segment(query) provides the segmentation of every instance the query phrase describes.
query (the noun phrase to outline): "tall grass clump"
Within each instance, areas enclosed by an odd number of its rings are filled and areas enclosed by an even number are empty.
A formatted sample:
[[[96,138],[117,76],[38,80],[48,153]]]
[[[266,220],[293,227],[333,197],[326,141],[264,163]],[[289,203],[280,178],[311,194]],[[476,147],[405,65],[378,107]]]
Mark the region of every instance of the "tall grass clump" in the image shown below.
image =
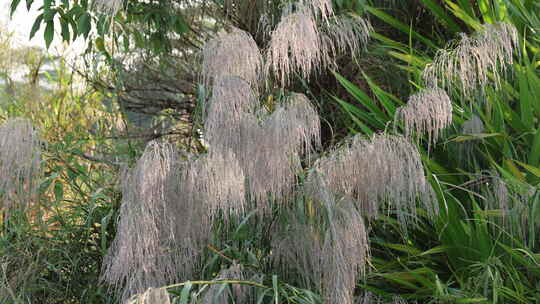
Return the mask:
[[[331,0],[302,1],[285,9],[281,20],[272,32],[265,59],[251,35],[236,28],[220,32],[203,47],[202,54],[202,81],[210,90],[209,99],[204,108],[204,135],[208,145],[207,153],[199,155],[188,155],[175,150],[171,144],[164,142],[151,142],[136,165],[125,176],[122,185],[123,198],[119,216],[118,231],[104,263],[102,277],[124,300],[149,296],[144,292],[182,280],[200,279],[204,248],[211,243],[216,233],[223,237],[228,237],[222,226],[234,224],[234,220],[253,213],[263,219],[275,213],[286,214],[292,207],[289,202],[299,195],[300,174],[305,170],[302,160],[320,146],[320,121],[318,113],[306,95],[285,91],[272,106],[264,102],[262,82],[271,80],[270,72],[283,87],[297,73],[306,78],[314,71],[325,66],[337,51],[352,51],[366,41],[370,28],[367,22],[359,18],[340,23],[335,21]],[[311,240],[310,251],[303,247],[296,247],[323,273],[314,286],[321,287],[326,297],[334,303],[341,301],[352,303],[356,279],[364,270],[368,254],[367,236],[361,212],[353,203],[337,203],[333,193],[320,204],[328,210],[328,224],[323,239],[315,237]],[[321,28],[325,25],[346,29],[341,36],[328,33],[323,44]],[[216,288],[211,287],[207,296],[225,301],[227,297],[213,295]],[[225,277],[242,276],[240,272],[231,270],[220,275]],[[363,35],[358,42],[347,42],[347,35]],[[316,256],[321,249],[324,255]],[[329,41],[336,39],[336,46]],[[355,27],[355,21],[362,26]],[[352,269],[346,263],[353,263]]]

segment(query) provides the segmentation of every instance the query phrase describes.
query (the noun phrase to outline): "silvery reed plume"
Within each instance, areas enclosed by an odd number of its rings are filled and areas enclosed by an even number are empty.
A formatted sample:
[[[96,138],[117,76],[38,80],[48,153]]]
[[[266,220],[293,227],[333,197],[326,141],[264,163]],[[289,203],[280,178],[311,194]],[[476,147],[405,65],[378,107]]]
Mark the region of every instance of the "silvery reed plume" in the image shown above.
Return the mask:
[[[423,135],[427,133],[429,143],[435,143],[439,136],[440,132],[452,123],[452,103],[449,97],[445,91],[439,88],[428,88],[417,93],[409,97],[407,104],[397,110],[395,115],[397,119],[403,121],[404,124],[405,136],[409,138],[414,136],[418,139]]]
[[[335,57],[339,51],[347,50],[354,53],[364,45],[373,29],[368,21],[357,16],[353,16],[349,18],[337,17],[331,7],[330,1],[322,0],[318,1],[302,1],[293,9],[285,10],[280,21],[270,35],[270,41],[266,51],[266,70],[274,76],[282,86],[286,86],[294,75],[298,74],[305,79],[309,79],[313,72],[320,70],[333,65]]]
[[[249,33],[233,27],[230,32],[220,31],[217,36],[205,44],[202,53],[203,60],[202,65],[202,72],[203,82],[207,87],[211,86],[213,80],[220,77],[227,76],[235,76],[240,78],[254,88],[257,88],[264,76],[263,71],[263,58],[257,45]]]
[[[257,93],[243,80],[237,77],[230,76],[218,78],[215,82],[209,104],[205,122],[205,132],[209,147],[209,156],[215,153],[223,154],[231,150],[236,158],[249,185],[248,190],[250,197],[260,203],[261,210],[266,210],[267,195],[271,194],[275,198],[279,198],[289,193],[294,186],[297,174],[300,169],[299,159],[302,154],[312,151],[312,145],[320,145],[320,123],[318,114],[307,98],[301,94],[292,94],[270,114],[259,106]]]
[[[369,247],[367,239],[367,233],[362,216],[357,210],[353,203],[347,200],[336,201],[332,195],[324,186],[316,191],[324,200],[316,207],[320,208],[314,222],[303,222],[300,217],[292,215],[290,224],[273,240],[273,258],[276,264],[283,267],[287,270],[294,268],[294,273],[298,274],[306,287],[321,290],[326,304],[354,304],[354,291],[357,281],[365,271],[365,265],[369,257]]]
[[[179,240],[173,228],[173,215],[170,211],[170,205],[174,203],[169,195],[170,179],[176,161],[176,155],[172,146],[166,143],[150,142],[134,168],[124,174],[122,182],[122,199],[117,234],[104,261],[103,279],[119,289],[124,288],[121,298],[126,299],[133,294],[144,293],[148,288],[161,286],[174,281],[178,278],[179,274],[175,257],[170,247]]]
[[[333,195],[355,201],[358,209],[365,215],[369,217],[376,217],[384,203],[391,210],[395,211],[402,227],[406,230],[409,218],[416,219],[416,203],[418,198],[427,211],[431,213],[436,212],[432,190],[425,178],[420,155],[417,149],[404,137],[383,134],[379,134],[367,139],[357,135],[342,146],[316,161],[314,169],[308,177],[308,183],[317,184],[320,179]],[[319,186],[314,189],[323,187]]]
[[[518,34],[514,25],[503,23],[485,24],[471,37],[461,33],[461,38],[454,45],[450,45],[448,49],[440,49],[432,63],[426,66],[422,76],[426,85],[434,87],[439,86],[445,89],[454,90],[461,90],[461,94],[466,97],[470,97],[478,90],[483,91],[484,87],[490,84],[499,86],[501,75],[505,73],[507,66],[513,64],[513,52],[519,50]]]

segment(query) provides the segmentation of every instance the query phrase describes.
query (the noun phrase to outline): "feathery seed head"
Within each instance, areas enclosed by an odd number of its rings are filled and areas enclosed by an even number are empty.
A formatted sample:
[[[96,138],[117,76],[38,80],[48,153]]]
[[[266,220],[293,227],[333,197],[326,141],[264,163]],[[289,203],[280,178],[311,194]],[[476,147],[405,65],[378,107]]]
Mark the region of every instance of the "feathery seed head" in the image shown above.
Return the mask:
[[[4,202],[2,207],[9,209],[17,207],[24,207],[34,200],[38,187],[40,172],[40,151],[42,142],[39,138],[38,134],[34,129],[30,121],[23,119],[9,119],[0,126],[0,201]]]
[[[214,146],[218,149],[229,149],[240,146],[242,138],[238,133],[241,121],[246,116],[253,112],[258,106],[258,96],[252,89],[247,82],[238,77],[231,76],[217,78],[213,88],[212,96],[207,111],[207,116],[205,122],[205,133],[210,146]]]
[[[178,186],[174,174],[179,168],[179,159],[174,147],[167,142],[150,142],[134,168],[125,175],[122,185],[123,198],[120,210],[117,234],[104,261],[102,272],[102,279],[112,285],[121,295],[123,300],[127,300],[131,295],[143,293],[149,288],[166,285],[191,275],[198,252],[195,242],[191,242],[192,236],[189,232],[182,229],[181,225],[193,226],[201,222],[200,218],[190,219],[194,222],[182,222],[182,217],[186,216],[182,211],[188,210],[193,206],[186,206],[176,201],[177,197],[183,197],[174,189]]]
[[[263,58],[257,45],[249,33],[236,28],[234,28],[229,33],[222,31],[213,39],[206,43],[202,52],[203,57],[202,68],[203,83],[208,87],[215,78],[226,76],[235,76],[239,77],[248,83],[254,88],[258,88],[262,77]]]
[[[327,21],[330,17],[334,16],[334,12],[333,7],[332,0],[302,0],[298,3],[303,7],[309,8],[314,16],[321,17],[322,20]]]
[[[310,189],[321,189],[319,179],[314,175],[319,175],[333,195],[355,200],[360,210],[371,218],[378,214],[378,202],[386,202],[396,210],[402,228],[406,229],[408,218],[416,218],[416,198],[420,197],[427,211],[435,212],[437,208],[433,205],[431,189],[425,179],[419,151],[403,137],[382,134],[374,136],[370,139],[365,139],[359,136],[355,137],[342,147],[317,160],[314,170],[308,177],[308,184],[314,185]]]
[[[298,73],[304,78],[308,79],[313,71],[321,67],[325,63],[322,59],[322,50],[323,46],[315,19],[311,11],[304,7],[283,17],[271,35],[271,39],[267,51],[267,61],[266,70],[272,72],[284,87],[289,82],[292,74]]]
[[[354,55],[360,50],[365,49],[370,35],[373,30],[372,25],[365,19],[355,15],[351,15],[346,17],[341,16],[330,19],[328,23],[324,24],[323,29],[323,33],[328,39],[323,39],[324,49],[327,54],[324,58],[329,61],[329,58],[334,58],[341,53],[349,52]],[[329,64],[333,64],[330,61]]]
[[[237,159],[232,151],[228,150],[222,153],[216,152],[212,152],[199,160],[196,166],[196,174],[200,184],[199,192],[202,197],[201,199],[205,204],[207,209],[210,213],[212,219],[220,211],[227,220],[230,213],[239,214],[243,213],[246,204],[245,181],[244,173]]]
[[[470,97],[478,88],[482,93],[485,86],[489,84],[499,85],[501,76],[506,70],[508,65],[513,64],[513,50],[519,50],[519,41],[517,31],[513,25],[504,23],[482,25],[482,29],[472,37],[462,34],[454,49],[443,49],[438,52],[432,63],[426,66],[422,76],[426,85],[434,87],[439,86],[443,88],[452,90],[459,89],[464,97]],[[488,78],[493,77],[492,81]]]
[[[350,201],[334,201],[332,197],[327,195],[328,201],[323,202],[321,208],[326,211],[318,215],[315,223],[310,224],[302,222],[299,217],[293,216],[292,221],[283,234],[283,238],[276,239],[273,248],[275,262],[289,270],[292,264],[307,288],[316,288],[322,291],[326,303],[352,304],[354,300],[353,295],[355,287],[355,283],[364,272],[365,265],[369,257],[369,246],[367,240],[367,234],[362,217]]]
[[[452,103],[449,97],[444,90],[437,88],[429,88],[413,95],[409,99],[407,105],[400,108],[396,111],[396,117],[404,122],[405,136],[410,138],[414,133],[419,139],[422,134],[428,133],[428,143],[435,143],[441,131],[452,123]]]

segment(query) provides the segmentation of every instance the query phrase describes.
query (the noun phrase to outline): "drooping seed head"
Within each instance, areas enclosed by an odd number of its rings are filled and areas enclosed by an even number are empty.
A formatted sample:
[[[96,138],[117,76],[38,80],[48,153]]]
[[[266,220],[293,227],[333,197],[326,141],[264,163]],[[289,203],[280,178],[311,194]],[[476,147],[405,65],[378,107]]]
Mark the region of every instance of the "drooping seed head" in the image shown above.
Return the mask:
[[[432,197],[432,191],[426,180],[419,152],[406,138],[381,134],[368,139],[357,136],[342,147],[317,160],[314,170],[308,177],[308,184],[313,184],[312,189],[319,189],[318,180],[321,179],[326,184],[333,195],[337,197],[345,197],[356,201],[358,208],[369,217],[377,216],[380,208],[379,203],[387,203],[388,208],[395,211],[404,231],[410,218],[416,219],[416,199],[419,198],[428,212],[436,212]],[[317,174],[321,178],[314,178]]]
[[[304,222],[297,216],[293,216],[290,224],[273,244],[273,257],[275,262],[285,268],[284,270],[290,273],[297,273],[306,288],[314,288],[320,290],[325,299],[325,303],[354,304],[354,297],[355,283],[364,272],[365,265],[369,257],[369,246],[367,240],[367,234],[362,217],[351,202],[345,201],[335,201],[331,195],[320,194],[329,199],[318,206],[322,209],[311,224]],[[320,192],[327,191],[321,187]]]
[[[405,136],[408,137],[415,136],[419,139],[423,134],[427,133],[429,143],[435,143],[439,136],[440,132],[452,123],[452,103],[448,95],[444,90],[437,88],[429,88],[409,97],[407,105],[400,108],[396,111],[396,117],[404,122]]]
[[[263,58],[257,45],[249,33],[236,28],[234,28],[229,32],[220,32],[216,37],[205,44],[202,54],[203,55],[202,70],[203,83],[209,88],[213,80],[220,77],[229,76],[235,76],[241,78],[254,88],[259,87],[262,76]]]
[[[192,230],[196,231],[201,229],[181,229],[185,226],[192,227],[204,221],[200,217],[189,217],[198,210],[196,204],[186,206],[185,202],[191,203],[191,199],[184,199],[188,194],[177,191],[178,183],[175,175],[181,163],[173,146],[165,142],[150,142],[134,168],[127,172],[123,178],[122,187],[123,196],[119,216],[118,229],[114,240],[104,261],[102,272],[102,280],[112,285],[125,301],[135,294],[142,294],[150,288],[162,286],[191,277],[200,249],[194,239],[197,235]],[[202,230],[196,233],[203,234]],[[187,218],[189,222],[183,220]]]
[[[327,54],[324,58],[331,61],[331,58],[335,58],[340,54],[350,53],[354,56],[361,50],[366,48],[370,35],[373,31],[373,28],[369,21],[356,15],[351,15],[349,16],[336,16],[330,19],[327,23],[323,24],[322,32],[322,36],[328,38],[323,38],[324,50]],[[331,65],[333,62],[329,62]]]
[[[319,35],[319,31],[314,17],[312,13],[309,9],[304,7],[283,17],[271,35],[271,39],[266,53],[267,61],[266,69],[274,75],[280,82],[283,87],[290,82],[290,78],[296,73],[306,79],[310,78],[312,72],[320,68],[324,63],[322,56],[322,50],[324,46]]]
[[[517,30],[513,25],[504,23],[485,24],[476,34],[470,37],[462,33],[460,40],[448,49],[443,49],[438,52],[432,63],[425,67],[422,77],[427,85],[433,87],[439,86],[449,90],[459,90],[464,97],[471,97],[477,91],[483,92],[485,86],[492,84],[497,87],[508,66],[513,63],[513,55],[515,51],[519,51],[519,40]]]

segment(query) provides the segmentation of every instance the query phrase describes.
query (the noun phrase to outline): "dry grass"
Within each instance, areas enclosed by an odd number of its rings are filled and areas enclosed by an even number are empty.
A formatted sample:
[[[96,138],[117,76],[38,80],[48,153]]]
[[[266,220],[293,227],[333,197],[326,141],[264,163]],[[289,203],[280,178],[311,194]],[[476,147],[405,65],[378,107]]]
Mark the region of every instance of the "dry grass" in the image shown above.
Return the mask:
[[[460,39],[453,48],[440,50],[432,63],[427,66],[423,73],[423,78],[426,84],[433,87],[439,86],[449,90],[459,89],[464,97],[470,97],[478,90],[483,91],[484,87],[488,85],[499,86],[501,75],[505,73],[507,66],[513,64],[513,52],[519,49],[518,32],[512,24],[499,23],[497,24],[486,24],[474,35],[470,37],[463,33]]]
[[[452,103],[448,95],[444,90],[437,88],[429,88],[409,97],[407,105],[402,107],[397,110],[395,116],[404,122],[405,136],[410,138],[414,136],[418,139],[427,133],[429,143],[435,143],[439,136],[440,132],[452,123]]]
[[[36,198],[41,171],[40,167],[41,157],[41,147],[42,143],[37,132],[33,127],[30,121],[23,119],[9,119],[0,126],[0,197],[3,202],[0,206],[7,209],[18,208],[24,208],[30,203],[36,201]]]

